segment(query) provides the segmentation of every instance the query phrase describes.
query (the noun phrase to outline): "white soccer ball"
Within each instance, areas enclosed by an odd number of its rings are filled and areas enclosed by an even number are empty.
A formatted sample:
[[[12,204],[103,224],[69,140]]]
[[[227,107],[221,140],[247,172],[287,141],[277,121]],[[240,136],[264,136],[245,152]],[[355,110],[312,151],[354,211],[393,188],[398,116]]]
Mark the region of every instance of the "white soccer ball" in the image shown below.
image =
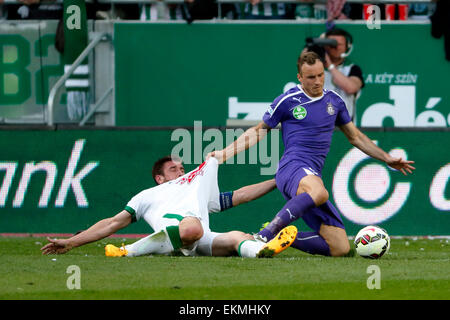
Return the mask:
[[[385,229],[375,226],[367,226],[360,230],[356,236],[354,241],[356,252],[361,256],[365,258],[377,259],[381,257],[390,250],[390,238]]]

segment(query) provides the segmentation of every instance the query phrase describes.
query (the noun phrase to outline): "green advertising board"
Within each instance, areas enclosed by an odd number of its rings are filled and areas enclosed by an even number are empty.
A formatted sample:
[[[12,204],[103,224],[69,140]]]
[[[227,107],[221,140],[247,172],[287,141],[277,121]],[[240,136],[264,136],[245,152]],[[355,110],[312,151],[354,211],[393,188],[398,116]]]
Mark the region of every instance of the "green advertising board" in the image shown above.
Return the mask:
[[[235,129],[161,130],[123,130],[118,128],[107,130],[0,130],[0,233],[72,233],[88,227],[100,219],[109,217],[121,211],[132,197],[143,189],[155,186],[151,176],[152,163],[159,158],[172,153],[182,156],[187,171],[193,170],[203,159],[203,155],[215,148],[226,145],[243,132]],[[380,162],[368,158],[350,145],[343,134],[337,130],[323,173],[323,178],[330,195],[330,200],[341,212],[349,235],[354,235],[363,225],[377,224],[387,229],[391,235],[450,235],[450,149],[444,146],[449,136],[448,131],[402,132],[365,132],[383,149],[396,155],[415,161],[416,171],[411,175],[405,176],[390,169]],[[272,130],[268,137],[246,153],[233,158],[233,162],[222,165],[219,169],[219,187],[221,191],[227,191],[272,178],[283,150],[279,130]],[[275,190],[262,198],[224,212],[211,215],[211,229],[220,232],[235,230],[256,232],[262,223],[271,219],[286,202],[279,191]],[[121,233],[148,233],[152,231],[144,221],[139,221],[124,229]],[[295,222],[303,230],[307,229],[302,223]]]
[[[119,21],[114,23],[113,39],[115,84],[114,88],[116,125],[123,126],[190,126],[194,119],[202,119],[205,126],[223,126],[237,123],[241,125],[259,120],[268,106],[275,98],[297,82],[296,63],[298,55],[304,46],[306,37],[316,37],[325,31],[324,23],[227,21],[183,23],[145,23],[134,21]],[[431,27],[429,23],[381,23],[381,29],[369,29],[363,21],[350,24],[338,24],[352,34],[354,49],[347,60],[362,67],[365,85],[358,99],[355,122],[362,127],[449,127],[450,118],[450,94],[447,78],[450,73],[450,64],[445,60],[442,39],[431,38]],[[0,122],[15,123],[44,123],[49,91],[63,72],[64,68],[61,56],[54,47],[54,43],[57,21],[8,21],[0,25]],[[55,123],[72,122],[67,115],[66,94],[62,92],[55,109]],[[108,25],[113,22],[89,21],[89,31],[98,30],[102,24]],[[96,76],[109,75],[110,64],[107,72],[96,65]]]
[[[286,90],[297,83],[296,61],[304,46],[306,37],[317,37],[325,31],[323,23],[304,23],[294,22],[280,23],[244,22],[226,22],[185,24],[117,22],[114,26],[116,69],[116,125],[134,126],[191,125],[192,119],[202,119],[205,126],[223,126],[239,120],[248,121],[259,121],[272,101]],[[448,127],[450,122],[450,92],[447,78],[450,73],[450,63],[445,60],[442,40],[431,38],[430,23],[408,24],[382,22],[380,29],[369,29],[365,23],[338,24],[353,35],[353,50],[346,63],[355,63],[362,68],[365,85],[357,101],[356,124],[363,127]]]

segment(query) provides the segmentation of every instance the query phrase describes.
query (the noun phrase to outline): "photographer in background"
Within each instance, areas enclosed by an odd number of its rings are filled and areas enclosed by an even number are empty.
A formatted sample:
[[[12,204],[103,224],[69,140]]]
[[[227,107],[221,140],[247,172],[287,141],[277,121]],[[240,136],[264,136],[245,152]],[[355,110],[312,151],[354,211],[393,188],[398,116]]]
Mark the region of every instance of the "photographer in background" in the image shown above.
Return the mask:
[[[332,90],[339,94],[345,102],[349,113],[355,123],[356,121],[356,101],[360,94],[360,90],[364,87],[364,83],[362,69],[356,64],[346,63],[346,59],[350,54],[353,48],[351,35],[343,29],[335,28],[325,33],[325,35],[315,39],[307,38],[305,51],[314,51],[319,55],[326,69],[325,74],[325,83],[324,88],[328,90]]]
[[[357,64],[346,64],[346,59],[350,54],[352,50],[352,36],[343,29],[335,28],[325,33],[325,38],[336,40],[337,44],[336,46],[325,46],[325,68],[327,69],[325,72],[325,84],[324,89],[333,90],[339,94],[346,103],[348,111],[354,122],[356,119],[356,101],[360,94],[360,90],[364,87],[364,83],[362,70]]]

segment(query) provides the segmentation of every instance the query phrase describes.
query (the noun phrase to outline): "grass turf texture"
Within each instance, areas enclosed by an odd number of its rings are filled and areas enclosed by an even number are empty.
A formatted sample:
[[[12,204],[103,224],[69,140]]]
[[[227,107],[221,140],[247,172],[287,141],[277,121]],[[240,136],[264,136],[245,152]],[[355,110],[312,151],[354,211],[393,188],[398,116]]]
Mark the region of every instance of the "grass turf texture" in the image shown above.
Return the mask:
[[[0,299],[93,299],[226,300],[249,300],[345,299],[448,299],[450,295],[450,240],[441,239],[427,240],[398,239],[392,240],[390,253],[377,260],[367,260],[358,256],[339,258],[312,256],[291,248],[272,259],[245,259],[237,257],[218,258],[214,257],[155,256],[132,258],[108,258],[104,256],[104,247],[108,242],[119,246],[124,239],[107,239],[75,249],[64,255],[42,256],[39,249],[47,241],[42,238],[0,238],[1,257],[0,270]],[[77,265],[81,271],[81,290],[69,290],[66,285],[68,279],[72,274],[66,272],[70,265]],[[381,289],[367,289],[367,280],[373,273],[366,273],[369,265],[378,265],[381,272]],[[137,239],[126,239],[124,243],[131,243]]]

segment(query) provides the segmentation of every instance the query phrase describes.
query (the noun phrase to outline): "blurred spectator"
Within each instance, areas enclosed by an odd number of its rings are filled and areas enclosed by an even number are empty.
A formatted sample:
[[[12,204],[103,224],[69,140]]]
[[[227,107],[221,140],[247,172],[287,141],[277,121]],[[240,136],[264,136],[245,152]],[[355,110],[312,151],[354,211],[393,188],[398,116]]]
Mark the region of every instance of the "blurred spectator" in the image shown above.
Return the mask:
[[[431,12],[431,5],[427,3],[412,3],[411,5],[410,3],[409,15],[409,19],[414,20],[427,20],[430,18]]]
[[[239,19],[242,17],[241,12],[241,8],[239,3],[224,3],[220,4],[220,18],[224,19],[233,20]]]
[[[191,22],[195,20],[209,20],[217,17],[218,9],[216,2],[213,0],[185,0],[185,2],[181,4],[168,4],[161,1],[155,3],[141,4],[141,11],[140,20],[144,21],[147,20],[186,20],[187,22]]]
[[[107,4],[102,4],[102,6],[96,8],[95,13],[95,19],[110,20],[120,19],[125,20],[136,20],[140,18],[141,11],[140,8],[140,4],[136,3],[115,3],[114,6]],[[87,4],[88,16],[91,10],[89,4]]]
[[[187,10],[183,4],[168,4],[161,1],[155,3],[146,3],[140,4],[140,15],[139,20],[144,21],[169,20],[186,20],[187,16]]]
[[[302,3],[296,5],[295,14],[297,19],[308,18],[312,18],[322,20],[327,20],[327,29],[331,29],[334,25],[334,20],[350,19],[349,18],[344,9],[350,10],[350,6],[346,4],[346,0],[327,0],[326,4],[317,3],[313,0],[303,0]]]
[[[49,19],[60,20],[63,15],[63,1],[49,0],[17,0],[17,3],[2,4],[4,17],[10,20],[32,20]],[[86,4],[88,19],[96,19],[97,17],[96,12],[102,10],[106,12],[111,6],[108,4],[100,4],[95,1],[93,1]]]
[[[43,3],[39,0],[18,0],[16,4],[9,4],[5,5],[5,10],[6,18],[11,20],[34,19],[60,19],[62,16],[62,3],[57,3],[54,1],[47,1]]]
[[[268,3],[261,0],[246,0],[246,3],[244,3],[243,8],[241,6],[241,17],[244,19],[266,19],[264,20],[273,19],[295,19],[295,5],[291,4],[281,3]]]
[[[339,20],[344,19],[348,19],[348,17],[343,13],[343,9],[346,2],[346,0],[327,0],[326,6],[327,12],[327,21]]]
[[[209,20],[217,17],[218,11],[218,6],[215,0],[185,0],[186,6],[187,6],[191,21],[192,20]]]
[[[444,37],[444,44],[445,56],[448,61],[450,61],[450,1],[446,0],[437,0],[435,12],[433,14],[430,18],[431,22],[431,35],[435,38],[439,38]]]
[[[342,13],[348,18],[352,20],[358,20],[363,19],[363,4],[357,3],[352,3],[346,2],[342,10]]]
[[[309,19],[314,17],[314,10],[313,3],[312,5],[313,0],[305,0],[304,2],[297,4],[296,3],[295,14],[295,18],[299,20],[304,19]]]
[[[5,19],[4,8],[3,4],[4,0],[0,0],[0,20]]]

